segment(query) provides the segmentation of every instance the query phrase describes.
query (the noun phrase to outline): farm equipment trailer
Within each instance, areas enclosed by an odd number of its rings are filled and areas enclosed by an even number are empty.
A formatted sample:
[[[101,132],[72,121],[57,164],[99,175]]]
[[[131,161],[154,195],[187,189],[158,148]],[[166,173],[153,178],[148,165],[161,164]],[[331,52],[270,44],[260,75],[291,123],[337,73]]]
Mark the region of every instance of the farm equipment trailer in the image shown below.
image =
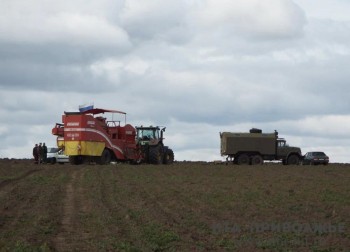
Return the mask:
[[[65,155],[68,155],[71,164],[81,164],[85,162],[95,162],[99,164],[109,164],[112,160],[121,161],[128,161],[134,163],[170,164],[174,161],[174,154],[172,150],[163,143],[163,134],[166,128],[154,127],[134,127],[130,124],[126,124],[126,113],[121,111],[94,108],[81,112],[65,112],[62,116],[62,123],[57,123],[52,130],[52,134],[57,136],[57,147],[64,149]],[[125,122],[123,127],[120,121],[113,120],[109,121],[101,115],[105,113],[120,114],[125,115]]]
[[[281,160],[284,165],[295,165],[299,164],[302,157],[300,148],[288,146],[285,139],[281,138],[278,138],[278,132],[270,133],[264,133],[259,129],[252,128],[249,133],[240,133],[226,132],[220,133],[221,145],[221,156],[227,155],[227,160],[233,160],[233,164],[246,165],[259,165],[263,164],[264,160]]]

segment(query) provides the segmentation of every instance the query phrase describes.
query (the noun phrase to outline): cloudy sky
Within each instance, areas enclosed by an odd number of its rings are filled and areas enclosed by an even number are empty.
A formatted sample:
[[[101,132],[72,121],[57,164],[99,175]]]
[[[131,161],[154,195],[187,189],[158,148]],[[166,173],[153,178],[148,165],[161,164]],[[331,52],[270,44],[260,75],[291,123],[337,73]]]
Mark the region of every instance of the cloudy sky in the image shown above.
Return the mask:
[[[286,138],[290,145],[301,147],[303,153],[314,150],[324,150],[334,162],[350,162],[350,104],[349,100],[350,60],[350,0],[207,0],[90,0],[61,1],[39,0],[1,0],[0,8],[0,157],[31,157],[32,146],[38,142],[45,142],[49,145],[55,145],[55,137],[50,134],[55,122],[60,122],[63,111],[76,111],[81,104],[92,102],[97,107],[127,111],[127,122],[136,125],[167,125],[165,142],[174,149],[176,160],[221,160],[219,132],[226,131],[246,132],[253,127],[261,128],[265,132],[279,131],[279,135]]]

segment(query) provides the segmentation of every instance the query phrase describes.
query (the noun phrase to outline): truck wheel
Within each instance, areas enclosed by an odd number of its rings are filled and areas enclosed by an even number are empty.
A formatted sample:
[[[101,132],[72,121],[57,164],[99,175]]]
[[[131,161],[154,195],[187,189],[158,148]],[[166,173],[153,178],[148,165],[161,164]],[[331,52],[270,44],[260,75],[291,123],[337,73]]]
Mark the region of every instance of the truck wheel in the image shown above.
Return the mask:
[[[237,162],[238,165],[249,165],[249,160],[250,162],[249,156],[246,154],[242,154],[240,155],[239,156]]]
[[[251,164],[254,165],[262,165],[264,163],[263,158],[259,155],[254,155],[251,159]]]
[[[111,155],[110,151],[106,148],[105,148],[102,153],[101,158],[100,156],[99,161],[98,163],[102,165],[109,164],[111,160]]]
[[[173,163],[174,159],[174,154],[172,150],[173,149],[167,149],[165,154],[164,156],[163,163],[165,164],[169,164]]]
[[[298,165],[299,163],[299,158],[298,156],[293,154],[294,155],[291,155],[289,156],[287,161],[287,165]]]
[[[150,147],[149,150],[149,162],[152,164],[161,164],[162,162],[162,157],[161,152],[159,146],[153,146],[155,147]]]

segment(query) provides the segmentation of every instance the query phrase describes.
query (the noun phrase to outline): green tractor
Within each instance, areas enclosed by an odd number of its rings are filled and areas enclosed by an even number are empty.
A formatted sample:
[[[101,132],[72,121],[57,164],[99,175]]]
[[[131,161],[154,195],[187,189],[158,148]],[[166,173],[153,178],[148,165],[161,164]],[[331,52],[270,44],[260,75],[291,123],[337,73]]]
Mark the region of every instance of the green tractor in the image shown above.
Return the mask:
[[[165,127],[156,126],[152,126],[146,127],[141,126],[136,128],[137,132],[136,134],[137,139],[137,143],[142,153],[144,162],[152,164],[169,164],[173,163],[174,159],[174,155],[173,150],[168,147],[169,146],[164,146],[163,139],[163,134],[165,131]]]

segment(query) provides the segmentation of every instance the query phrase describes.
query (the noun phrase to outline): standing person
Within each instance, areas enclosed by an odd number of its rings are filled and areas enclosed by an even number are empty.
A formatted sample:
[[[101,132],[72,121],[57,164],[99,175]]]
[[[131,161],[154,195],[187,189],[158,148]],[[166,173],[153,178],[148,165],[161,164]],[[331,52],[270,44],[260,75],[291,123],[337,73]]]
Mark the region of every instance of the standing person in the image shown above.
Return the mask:
[[[36,164],[38,164],[39,159],[38,144],[35,144],[35,145],[33,149],[33,155],[35,163]]]
[[[43,152],[42,143],[39,143],[38,149],[39,163],[40,165],[42,163],[43,159]]]
[[[46,163],[47,161],[47,147],[44,142],[42,147],[43,151],[43,163]]]

